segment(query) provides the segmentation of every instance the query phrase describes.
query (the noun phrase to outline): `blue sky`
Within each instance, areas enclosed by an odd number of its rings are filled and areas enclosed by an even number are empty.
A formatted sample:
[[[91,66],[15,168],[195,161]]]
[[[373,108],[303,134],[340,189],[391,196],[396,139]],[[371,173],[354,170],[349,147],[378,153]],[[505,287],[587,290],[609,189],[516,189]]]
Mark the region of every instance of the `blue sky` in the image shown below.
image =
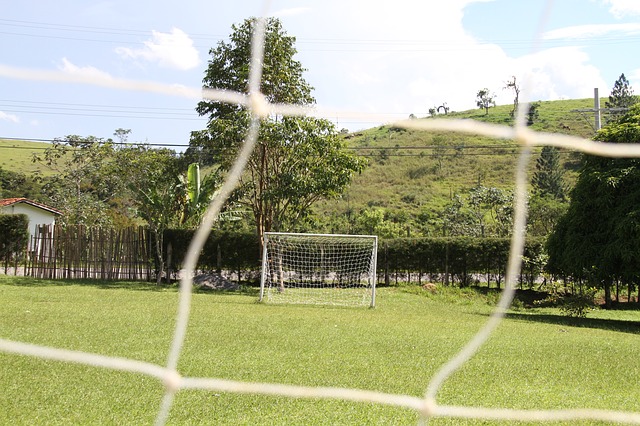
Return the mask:
[[[320,107],[338,127],[356,130],[410,116],[426,116],[429,108],[446,103],[453,111],[474,108],[477,90],[487,87],[496,94],[498,104],[510,104],[514,95],[502,87],[514,75],[531,101],[591,97],[596,86],[605,97],[622,72],[640,92],[640,0],[558,0],[550,3],[542,0],[402,0],[388,1],[366,0],[274,0],[269,4],[256,0],[231,1],[61,0],[53,2],[42,0],[0,1],[3,11],[0,21],[0,138],[50,139],[71,134],[109,138],[117,128],[132,129],[130,141],[164,144],[188,145],[190,131],[202,129],[206,122],[193,111],[199,99],[102,87],[73,81],[77,79],[150,81],[172,86],[199,90],[211,48],[230,35],[232,25],[264,11],[281,19],[287,32],[297,38],[298,58],[308,70],[306,75]],[[70,80],[65,82],[26,78],[31,71],[54,71]],[[359,119],[343,113],[354,110],[363,114]]]

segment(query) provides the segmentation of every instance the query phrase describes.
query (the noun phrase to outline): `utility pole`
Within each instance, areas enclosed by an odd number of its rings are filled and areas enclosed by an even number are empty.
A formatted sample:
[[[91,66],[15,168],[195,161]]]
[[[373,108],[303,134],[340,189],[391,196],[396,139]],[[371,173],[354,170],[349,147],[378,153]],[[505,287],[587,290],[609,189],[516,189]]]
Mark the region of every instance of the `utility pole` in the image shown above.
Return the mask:
[[[594,87],[594,108],[590,109],[579,109],[571,110],[571,112],[588,113],[594,113],[594,124],[592,127],[596,133],[601,127],[601,112],[603,111],[600,106],[599,89]]]
[[[594,108],[590,109],[579,109],[571,110],[571,112],[590,113],[594,113],[594,123],[593,127],[595,132],[596,132],[602,128],[601,120],[601,112],[623,112],[628,110],[628,108],[601,108],[599,93],[599,89],[594,87]]]
[[[594,102],[595,128],[596,132],[601,129],[601,114],[600,103],[599,90],[598,88],[594,88]]]

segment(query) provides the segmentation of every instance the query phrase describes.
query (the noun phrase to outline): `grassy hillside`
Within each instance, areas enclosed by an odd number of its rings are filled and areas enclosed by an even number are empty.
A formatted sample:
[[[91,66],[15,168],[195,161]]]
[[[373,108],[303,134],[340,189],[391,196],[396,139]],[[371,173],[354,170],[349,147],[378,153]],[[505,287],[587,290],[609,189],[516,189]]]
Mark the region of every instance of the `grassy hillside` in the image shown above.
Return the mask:
[[[519,149],[515,142],[448,132],[433,132],[398,129],[386,125],[345,135],[349,147],[359,154],[368,158],[369,163],[365,170],[355,178],[350,188],[340,199],[320,203],[315,207],[326,228],[332,228],[337,232],[347,232],[347,222],[364,210],[375,207],[384,208],[388,217],[399,223],[406,223],[405,218],[432,218],[456,194],[464,195],[475,185],[505,189],[513,189],[515,166]],[[532,126],[533,130],[571,134],[589,138],[593,136],[593,114],[574,111],[593,107],[593,99],[540,102],[539,115]],[[40,152],[49,145],[45,143],[8,140],[0,140],[0,165],[3,169],[31,174],[42,167],[31,161],[34,152]],[[510,116],[511,104],[491,108],[487,116],[481,109],[449,113],[446,117],[468,119],[508,125],[514,121]],[[561,157],[569,184],[575,180],[580,154],[564,150]],[[535,166],[535,155],[530,166]],[[40,169],[45,175],[49,171]],[[418,118],[425,121],[432,118]]]
[[[22,173],[30,175],[37,171],[39,171],[46,175],[50,171],[40,165],[32,162],[33,154],[36,153],[41,154],[43,150],[47,148],[50,144],[42,142],[37,142],[13,140],[8,140],[0,139],[0,167],[5,170]]]
[[[429,216],[439,210],[456,194],[464,194],[471,188],[479,184],[502,189],[513,189],[515,166],[519,149],[515,142],[448,132],[433,132],[397,129],[387,126],[381,126],[345,136],[351,149],[369,158],[369,165],[361,175],[357,176],[347,193],[340,199],[321,203],[317,209],[326,216],[341,217],[372,207],[382,207],[391,218]],[[589,138],[594,135],[592,113],[577,113],[573,110],[592,108],[593,99],[540,102],[539,117],[530,128],[540,131],[571,134]],[[439,118],[471,119],[499,124],[511,125],[514,120],[510,117],[511,105],[492,107],[487,116],[482,109],[450,113]],[[561,151],[561,158],[569,185],[575,181],[580,154],[568,151]],[[533,170],[537,155],[533,156],[531,166]],[[534,153],[539,153],[542,148],[535,148]]]

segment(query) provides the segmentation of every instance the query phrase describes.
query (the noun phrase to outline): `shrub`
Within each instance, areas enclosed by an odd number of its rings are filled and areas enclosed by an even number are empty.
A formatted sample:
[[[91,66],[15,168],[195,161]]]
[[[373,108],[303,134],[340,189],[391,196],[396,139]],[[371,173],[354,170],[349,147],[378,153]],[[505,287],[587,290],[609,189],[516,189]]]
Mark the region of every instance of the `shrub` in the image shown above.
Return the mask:
[[[574,294],[570,293],[553,293],[543,300],[535,301],[534,304],[540,306],[554,306],[559,307],[561,313],[570,317],[585,318],[588,312],[594,309],[596,305],[594,299],[597,289],[592,287],[587,289],[581,293]]]
[[[27,216],[23,214],[10,214],[6,215],[0,215],[0,259],[7,263],[13,258],[15,258],[26,249],[29,235],[28,228],[29,220]]]

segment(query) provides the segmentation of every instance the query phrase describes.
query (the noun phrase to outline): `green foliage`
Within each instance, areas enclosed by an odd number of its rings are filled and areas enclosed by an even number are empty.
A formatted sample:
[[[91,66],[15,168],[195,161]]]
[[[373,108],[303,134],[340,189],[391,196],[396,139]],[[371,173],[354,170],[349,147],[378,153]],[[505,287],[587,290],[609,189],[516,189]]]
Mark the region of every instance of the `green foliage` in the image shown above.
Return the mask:
[[[22,254],[26,250],[29,238],[29,233],[28,229],[29,221],[28,216],[24,214],[0,214],[0,260],[5,262],[5,265]]]
[[[197,270],[228,270],[233,271],[244,270],[255,271],[260,268],[260,242],[255,233],[230,231],[215,229],[210,233],[198,260]],[[180,269],[184,261],[184,257],[195,232],[191,229],[165,229],[163,241],[165,253],[170,243],[173,251],[173,269]]]
[[[40,153],[34,153],[33,160],[53,172],[48,176],[38,175],[37,179],[41,183],[51,205],[62,211],[59,221],[63,224],[94,226],[111,226],[111,219],[108,213],[109,207],[108,202],[121,192],[123,188],[120,176],[116,171],[115,151],[111,140],[106,140],[92,136],[85,137],[70,135],[63,138],[56,138],[48,148]]]
[[[119,161],[119,176],[122,176],[132,197],[132,201],[137,216],[145,221],[154,235],[156,260],[156,275],[157,283],[160,283],[161,275],[164,270],[164,255],[162,239],[165,231],[169,226],[178,224],[182,210],[185,190],[179,178],[181,162],[172,150],[164,149],[158,150],[142,145],[125,148],[118,153]]]
[[[533,102],[528,105],[527,118],[527,126],[531,126],[539,119],[540,115],[539,109],[541,104],[540,102]]]
[[[533,191],[543,196],[549,196],[563,202],[566,198],[567,192],[567,186],[564,180],[565,170],[561,167],[559,149],[551,146],[544,146],[542,151],[536,162],[535,171],[532,178]]]
[[[362,211],[355,219],[355,224],[354,233],[370,235],[376,235],[381,238],[394,238],[401,237],[405,232],[401,224],[395,222],[384,216],[386,211],[382,208],[374,208]]]
[[[551,306],[558,307],[561,313],[570,317],[581,318],[585,318],[589,312],[595,309],[596,305],[594,299],[598,289],[594,287],[590,287],[581,292],[576,293],[556,292],[552,293],[545,299],[534,302],[535,305],[540,306]]]
[[[0,198],[19,198],[23,197],[38,201],[42,200],[40,185],[31,177],[19,172],[15,172],[3,169],[0,165]]]
[[[568,202],[559,200],[548,195],[542,195],[538,193],[533,193],[529,200],[529,211],[527,225],[528,234],[535,236],[544,237],[550,235],[560,219],[566,212],[569,206]]]
[[[488,115],[489,111],[491,107],[496,105],[495,100],[495,94],[491,93],[487,87],[478,91],[476,95],[476,105],[481,109],[485,109],[485,115]]]
[[[216,169],[207,174],[203,180],[200,176],[200,168],[197,163],[193,163],[188,166],[187,175],[179,175],[184,192],[182,202],[182,211],[180,219],[180,224],[184,226],[197,227],[201,221],[204,214],[209,204],[216,194],[222,184],[222,178],[218,170]]]
[[[242,178],[237,198],[253,211],[259,235],[266,231],[289,229],[309,215],[311,205],[320,199],[332,198],[342,193],[350,182],[353,174],[362,170],[365,162],[344,149],[344,143],[330,121],[308,117],[293,117],[271,116],[262,120],[256,148],[249,160],[246,173]],[[287,35],[278,19],[271,18],[266,23],[261,91],[269,102],[294,104],[304,106],[313,104],[315,100],[311,95],[312,88],[303,78],[304,67],[293,57],[297,52],[294,46],[295,38]],[[219,164],[224,172],[231,167],[247,133],[250,113],[243,107],[219,102],[201,101],[197,108],[199,115],[209,115],[207,130],[193,132],[187,157],[197,156],[201,160]],[[247,90],[251,39],[256,19],[247,19],[240,25],[232,27],[233,31],[228,42],[220,42],[216,48],[210,50],[211,58],[203,81],[206,87],[243,92]]]
[[[552,272],[572,276],[576,279],[584,278],[592,285],[605,289],[605,303],[609,306],[611,283],[617,280],[630,284],[637,282],[637,260],[640,253],[640,159],[611,158],[586,155],[577,183],[571,195],[571,200],[567,213],[561,218],[549,240],[549,267]],[[618,121],[609,124],[598,133],[596,139],[611,143],[632,142],[640,140],[640,105],[635,105]]]
[[[616,120],[625,115],[625,111],[638,102],[638,97],[634,95],[633,89],[623,72],[615,82],[610,95],[605,104],[606,108],[614,110],[609,112],[610,119]]]
[[[513,203],[513,194],[509,191],[503,191],[497,188],[490,188],[479,185],[470,189],[466,197],[456,194],[440,213],[441,225],[441,230],[435,230],[434,234],[450,236],[470,236],[475,237],[496,236],[503,237],[509,235],[512,221]]]

